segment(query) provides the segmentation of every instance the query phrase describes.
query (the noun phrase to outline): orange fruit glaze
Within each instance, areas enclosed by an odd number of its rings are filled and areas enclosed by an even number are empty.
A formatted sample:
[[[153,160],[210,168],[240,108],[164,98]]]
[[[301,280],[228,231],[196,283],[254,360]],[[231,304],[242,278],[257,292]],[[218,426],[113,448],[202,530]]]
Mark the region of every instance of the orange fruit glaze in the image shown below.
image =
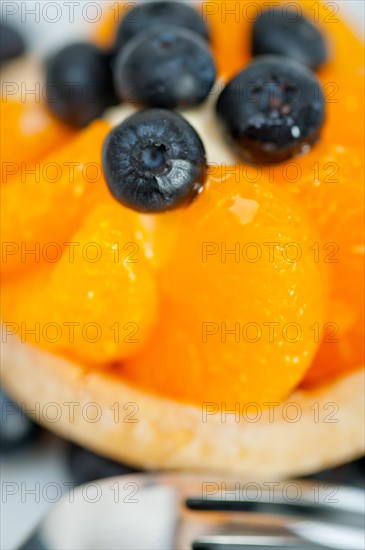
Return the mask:
[[[211,400],[264,402],[283,399],[297,386],[312,387],[363,364],[362,338],[364,289],[363,282],[363,190],[362,181],[364,132],[362,126],[364,111],[363,46],[334,12],[333,4],[314,2],[296,3],[309,18],[318,20],[331,45],[332,58],[319,72],[327,97],[327,118],[320,143],[306,154],[278,166],[261,168],[257,178],[248,177],[246,167],[212,169],[205,191],[189,208],[157,216],[140,215],[112,202],[103,178],[91,164],[100,165],[100,149],[110,126],[98,121],[40,161],[40,181],[23,180],[17,173],[3,187],[3,240],[8,247],[1,266],[5,281],[2,318],[9,323],[57,323],[78,322],[82,326],[97,319],[103,335],[96,343],[89,342],[76,327],[72,343],[66,329],[57,341],[41,340],[38,345],[97,367],[114,364],[114,371],[138,386],[169,397],[195,403]],[[230,1],[205,3],[201,8],[212,30],[212,42],[220,76],[225,80],[241,69],[250,59],[249,45],[252,20],[266,1],[245,3]],[[74,263],[69,261],[69,242],[79,243],[78,251],[93,241],[100,245],[103,254],[95,264],[76,254]],[[115,4],[101,25],[95,41],[110,47],[115,31]],[[44,167],[52,164],[78,163],[71,180],[69,166],[53,184]],[[60,244],[63,254],[55,263],[43,256],[44,248],[53,241]],[[38,258],[20,253],[24,242],[27,250],[39,244],[41,253]],[[115,262],[110,253],[114,242],[119,248],[132,243]],[[138,263],[125,263],[125,255],[138,249]],[[119,328],[132,323],[117,339],[111,327],[117,321]],[[14,129],[13,152],[22,139],[22,132]],[[51,139],[67,139],[54,127]],[[90,163],[90,172],[86,176],[83,168]],[[34,336],[24,339],[33,345]],[[290,262],[299,251],[301,258]],[[33,146],[39,152],[38,138]],[[256,262],[251,258],[262,253]]]

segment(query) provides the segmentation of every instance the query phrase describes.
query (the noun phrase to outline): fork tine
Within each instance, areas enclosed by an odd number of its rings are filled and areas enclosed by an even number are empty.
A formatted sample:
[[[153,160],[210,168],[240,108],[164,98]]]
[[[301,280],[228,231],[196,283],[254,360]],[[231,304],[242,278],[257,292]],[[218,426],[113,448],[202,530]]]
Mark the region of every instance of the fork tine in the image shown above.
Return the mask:
[[[193,550],[222,550],[236,550],[239,548],[246,549],[250,548],[254,549],[259,548],[282,549],[289,548],[293,550],[298,549],[304,549],[309,550],[308,544],[303,545],[303,540],[292,536],[285,537],[269,536],[262,536],[242,535],[238,536],[234,535],[226,535],[224,536],[211,536],[201,537],[194,541],[192,545]]]

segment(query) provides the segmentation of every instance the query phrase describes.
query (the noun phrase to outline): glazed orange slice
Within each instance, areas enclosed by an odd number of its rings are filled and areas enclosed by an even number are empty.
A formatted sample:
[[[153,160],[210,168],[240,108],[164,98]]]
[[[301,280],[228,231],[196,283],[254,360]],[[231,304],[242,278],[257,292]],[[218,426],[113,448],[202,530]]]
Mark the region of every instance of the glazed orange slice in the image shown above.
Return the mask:
[[[329,143],[337,143],[342,145],[358,147],[364,146],[365,142],[365,130],[364,125],[361,121],[365,120],[365,89],[364,66],[359,66],[350,71],[342,71],[335,75],[329,70],[324,72],[321,76],[322,83],[326,96],[326,120],[322,132],[322,141]]]
[[[320,350],[306,378],[307,383],[317,382],[355,368],[363,364],[364,352],[363,340],[364,324],[364,236],[364,209],[365,199],[362,178],[364,171],[364,154],[362,149],[345,145],[331,145],[324,142],[314,147],[311,151],[284,164],[263,168],[263,172],[272,182],[297,198],[304,206],[319,232],[319,238],[310,249],[313,260],[324,270],[328,270],[329,278],[328,282],[329,300],[323,333],[317,332],[315,337],[320,346]]]
[[[211,176],[204,192],[185,212],[184,223],[168,263],[159,274],[159,283],[162,290],[162,302],[159,325],[142,352],[120,367],[120,373],[139,386],[176,399],[195,402],[223,400],[227,403],[257,401],[281,400],[298,384],[308,369],[317,347],[310,327],[315,323],[323,324],[325,296],[324,271],[312,260],[309,248],[318,238],[299,205],[291,201],[287,193],[274,186],[264,175],[255,184],[246,180],[241,166],[223,168]],[[296,260],[301,251],[301,260]]]
[[[330,298],[325,331],[320,340],[321,344],[319,351],[305,380],[305,384],[312,385],[358,367],[364,363],[364,287],[365,283],[364,256],[365,249],[364,226],[365,191],[362,179],[364,172],[364,154],[362,149],[334,145],[330,146],[322,145],[303,159],[303,175],[301,183],[301,195],[320,232],[321,239],[312,251],[319,263],[323,262],[330,270]]]
[[[24,279],[5,285],[3,295],[2,318],[10,327],[15,327],[23,341],[38,345],[55,353],[65,355],[86,363],[107,366],[114,361],[135,353],[145,340],[156,318],[157,298],[155,282],[143,252],[143,247],[127,212],[120,205],[113,203],[97,206],[85,219],[78,230],[74,233],[67,249],[58,262],[45,264],[37,271]]]
[[[64,248],[68,238],[77,228],[90,207],[104,196],[110,197],[103,177],[101,165],[101,149],[103,141],[109,130],[109,124],[103,121],[96,121],[67,144],[54,151],[33,165],[32,171],[20,171],[3,186],[1,210],[2,220],[2,255],[1,270],[4,277],[15,276],[33,269],[44,262],[50,262],[56,253]]]
[[[27,164],[40,158],[67,141],[73,136],[74,132],[59,121],[50,113],[44,103],[36,102],[25,102],[2,99],[0,103],[0,109],[1,127],[0,152],[2,164],[2,182],[7,182],[14,174],[19,175],[25,168],[21,163]]]

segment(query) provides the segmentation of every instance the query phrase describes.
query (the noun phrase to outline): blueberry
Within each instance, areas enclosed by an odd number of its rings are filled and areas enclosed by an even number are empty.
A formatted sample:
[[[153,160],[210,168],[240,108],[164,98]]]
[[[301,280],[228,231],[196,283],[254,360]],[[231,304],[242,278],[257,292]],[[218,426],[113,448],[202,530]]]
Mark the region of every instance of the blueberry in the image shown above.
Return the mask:
[[[7,61],[15,58],[23,54],[25,50],[25,45],[23,40],[19,33],[13,28],[6,24],[0,24],[0,65]]]
[[[117,103],[114,90],[110,59],[108,55],[93,44],[83,43],[76,43],[67,46],[50,58],[46,63],[46,78],[47,100],[48,105],[55,115],[65,122],[77,128],[83,128],[93,120],[101,116],[106,108]]]
[[[217,114],[227,135],[236,146],[237,150],[247,162],[272,163],[283,161],[298,153],[304,152],[318,140],[324,117],[324,96],[321,86],[312,71],[290,59],[279,56],[261,56],[232,79],[222,91],[217,102]]]
[[[186,4],[178,2],[149,2],[141,5],[137,5],[130,10],[122,21],[118,30],[116,44],[118,49],[125,45],[127,41],[142,31],[150,30],[154,26],[163,24],[182,27],[200,35],[205,39],[209,39],[209,30],[200,13]]]
[[[116,60],[114,71],[117,93],[122,100],[144,104],[148,106],[165,108],[190,107],[201,103],[208,95],[215,81],[216,73],[213,57],[205,41],[196,34],[188,30],[175,27],[161,26],[140,34],[129,41],[125,48],[121,50]]]
[[[34,440],[41,430],[8,396],[1,388],[0,390],[1,423],[0,438],[0,447],[1,453],[7,453],[19,450]]]
[[[75,482],[81,484],[90,482],[99,479],[121,475],[134,473],[140,471],[128,465],[122,464],[106,458],[73,444],[70,444],[67,454],[67,460],[70,471]]]
[[[111,131],[104,142],[102,160],[105,177],[111,193],[121,203],[140,212],[158,212],[176,208],[190,202],[200,192],[206,177],[206,163],[204,147],[197,133],[185,119],[175,112],[159,109],[149,109],[135,114],[129,117]]]
[[[281,8],[272,8],[262,12],[253,24],[253,33],[252,52],[254,56],[265,54],[275,54],[287,56],[305,65],[314,70],[324,63],[327,57],[327,53],[326,44],[323,36],[319,30],[307,19],[293,10]]]

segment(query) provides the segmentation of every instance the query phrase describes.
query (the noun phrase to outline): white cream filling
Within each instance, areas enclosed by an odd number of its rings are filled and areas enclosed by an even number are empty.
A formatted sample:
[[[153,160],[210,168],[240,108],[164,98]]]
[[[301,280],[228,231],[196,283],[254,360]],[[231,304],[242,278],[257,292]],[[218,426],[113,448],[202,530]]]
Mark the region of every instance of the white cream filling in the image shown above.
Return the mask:
[[[231,165],[236,163],[239,160],[225,140],[221,130],[219,127],[217,117],[215,113],[215,104],[218,97],[219,91],[222,87],[217,82],[207,99],[203,104],[191,109],[178,111],[192,125],[199,135],[205,147],[208,164],[224,164]],[[127,103],[109,109],[105,114],[105,119],[114,126],[118,125],[122,122],[129,116],[142,109],[140,105]]]

